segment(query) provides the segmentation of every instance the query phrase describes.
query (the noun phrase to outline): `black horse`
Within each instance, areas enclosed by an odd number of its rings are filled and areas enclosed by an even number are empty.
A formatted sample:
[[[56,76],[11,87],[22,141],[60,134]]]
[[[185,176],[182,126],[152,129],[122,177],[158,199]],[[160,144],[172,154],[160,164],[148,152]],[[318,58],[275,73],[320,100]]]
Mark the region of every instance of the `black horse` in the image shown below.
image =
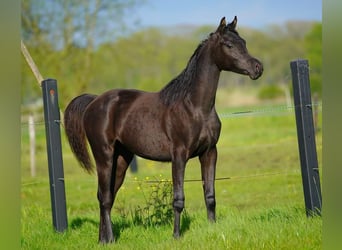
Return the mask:
[[[217,30],[209,35],[207,39],[201,42],[193,54],[184,70],[160,91],[154,93],[135,90],[117,89],[108,91],[98,96],[87,94],[81,95],[73,99],[65,110],[65,129],[71,148],[81,165],[91,173],[93,167],[87,148],[86,137],[90,145],[96,164],[98,179],[98,189],[97,194],[100,210],[99,241],[105,243],[114,241],[110,215],[115,197],[124,180],[126,171],[134,155],[153,160],[172,162],[173,201],[174,215],[174,227],[173,234],[176,238],[180,236],[180,219],[185,200],[183,187],[185,166],[189,159],[198,156],[200,161],[205,202],[207,209],[207,216],[210,221],[215,221],[215,191],[214,187],[217,152],[216,146],[220,134],[221,124],[215,109],[215,98],[221,70],[247,75],[254,80],[261,76],[263,67],[260,61],[250,56],[247,50],[245,40],[241,38],[236,30],[237,17],[227,25],[224,17],[222,18]]]

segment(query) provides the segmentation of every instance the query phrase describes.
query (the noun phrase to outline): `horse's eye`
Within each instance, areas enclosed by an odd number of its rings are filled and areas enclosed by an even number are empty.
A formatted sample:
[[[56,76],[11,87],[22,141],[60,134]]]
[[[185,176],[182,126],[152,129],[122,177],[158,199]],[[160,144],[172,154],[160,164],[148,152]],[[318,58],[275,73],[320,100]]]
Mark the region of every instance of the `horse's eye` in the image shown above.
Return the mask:
[[[225,42],[225,44],[224,42],[225,46],[229,47],[227,48],[232,48],[233,46],[234,45],[230,42]]]

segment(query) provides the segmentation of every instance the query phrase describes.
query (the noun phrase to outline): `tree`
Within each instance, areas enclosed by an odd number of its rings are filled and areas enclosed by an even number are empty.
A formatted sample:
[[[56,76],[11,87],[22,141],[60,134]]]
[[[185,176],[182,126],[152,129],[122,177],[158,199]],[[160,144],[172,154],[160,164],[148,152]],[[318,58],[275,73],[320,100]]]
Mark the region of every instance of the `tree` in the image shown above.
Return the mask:
[[[44,77],[58,77],[59,88],[66,96],[71,97],[85,91],[92,77],[92,61],[95,50],[99,44],[108,41],[113,41],[127,30],[125,23],[128,11],[132,11],[143,1],[135,0],[91,0],[87,1],[79,0],[56,0],[52,1],[34,0],[21,0],[22,10],[21,16],[22,20],[22,38],[32,55]],[[39,90],[29,91],[32,84],[32,79],[28,75],[28,68],[23,66],[23,94],[24,102],[37,98]],[[130,25],[132,21],[130,18]]]
[[[312,93],[317,93],[320,97],[322,94],[322,23],[316,23],[311,30],[305,37],[305,47],[307,55],[307,59],[309,60],[310,74],[310,79],[311,89]]]

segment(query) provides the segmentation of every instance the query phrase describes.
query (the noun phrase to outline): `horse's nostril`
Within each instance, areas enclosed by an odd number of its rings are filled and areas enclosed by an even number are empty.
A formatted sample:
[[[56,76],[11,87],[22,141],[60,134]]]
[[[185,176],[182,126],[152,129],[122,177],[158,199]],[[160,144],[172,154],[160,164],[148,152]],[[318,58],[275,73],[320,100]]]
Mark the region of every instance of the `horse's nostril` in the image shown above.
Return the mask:
[[[256,62],[255,69],[257,73],[258,71],[258,73],[262,71],[262,67],[261,64],[257,63]]]

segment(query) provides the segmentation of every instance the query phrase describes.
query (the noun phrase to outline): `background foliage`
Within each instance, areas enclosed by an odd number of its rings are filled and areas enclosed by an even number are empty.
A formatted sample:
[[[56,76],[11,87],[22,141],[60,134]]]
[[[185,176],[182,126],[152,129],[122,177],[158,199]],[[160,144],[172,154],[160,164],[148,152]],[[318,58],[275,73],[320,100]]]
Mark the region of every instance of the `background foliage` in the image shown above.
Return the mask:
[[[210,32],[214,31],[216,27],[205,26],[201,27],[195,26],[164,27],[141,29],[138,20],[131,19],[134,14],[134,10],[144,3],[137,0],[124,1],[120,0],[69,1],[65,0],[48,1],[30,0],[22,2],[22,38],[39,68],[44,78],[52,77],[58,80],[61,110],[75,96],[85,92],[99,93],[112,88],[137,88],[156,92],[182,71],[193,52],[201,40],[205,39]],[[221,91],[247,87],[257,87],[255,95],[257,100],[261,95],[263,99],[279,98],[279,91],[284,99],[290,91],[291,81],[289,70],[289,62],[298,58],[304,58],[309,59],[312,87],[313,91],[321,95],[321,41],[322,27],[321,23],[299,22],[295,21],[279,25],[270,26],[260,30],[256,30],[245,27],[238,27],[240,34],[248,41],[247,45],[251,54],[263,61],[265,70],[263,77],[258,80],[251,85],[248,77],[223,72],[221,75],[220,84]],[[34,103],[41,103],[41,95],[40,90],[26,62],[22,59],[22,103],[24,107]],[[269,85],[275,85],[270,88],[272,93],[268,97],[258,91],[269,92]]]

